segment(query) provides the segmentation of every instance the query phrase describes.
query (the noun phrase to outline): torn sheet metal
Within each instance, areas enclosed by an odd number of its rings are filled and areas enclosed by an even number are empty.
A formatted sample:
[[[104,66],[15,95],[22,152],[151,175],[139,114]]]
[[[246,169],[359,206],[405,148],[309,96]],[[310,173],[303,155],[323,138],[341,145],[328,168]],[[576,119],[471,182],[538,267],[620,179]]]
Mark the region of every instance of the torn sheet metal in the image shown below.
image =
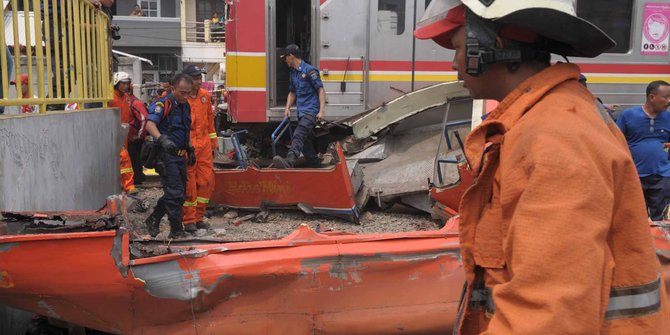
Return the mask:
[[[348,156],[346,160],[356,160],[362,162],[362,163],[382,160],[388,157],[390,153],[386,144],[386,138],[382,138],[376,143],[358,153]]]
[[[328,168],[310,169],[261,169],[254,167],[249,167],[242,169],[215,170],[215,189],[211,198],[214,203],[233,208],[260,210],[272,208],[288,207],[302,204],[302,208],[308,208],[310,213],[328,215],[343,218],[357,223],[360,215],[354,200],[354,192],[350,178],[348,169],[341,146],[337,145],[338,161],[334,166]]]
[[[432,179],[440,178],[440,185],[456,183],[459,179],[456,165],[441,166],[439,162],[446,159],[452,161],[462,154],[453,131],[458,132],[463,138],[469,133],[473,108],[472,99],[461,96],[460,83],[454,82],[439,88],[435,88],[436,92],[442,89],[450,90],[450,95],[442,96],[442,100],[450,102],[422,108],[420,102],[415,102],[415,107],[419,112],[411,113],[395,123],[388,133],[384,136],[382,141],[355,155],[365,159],[374,153],[383,149],[384,159],[375,161],[371,160],[362,161],[364,176],[364,186],[380,207],[388,206],[396,202],[400,202],[420,210],[431,213],[432,209],[429,191]]]
[[[292,334],[370,334],[391,333],[400,328],[408,335],[448,331],[452,326],[463,280],[456,233],[447,230],[420,232],[333,236],[314,232],[306,226],[302,226],[282,240],[184,246],[177,247],[174,253],[130,261],[127,278],[122,275],[110,251],[117,252],[115,231],[84,233],[0,236],[0,244],[15,246],[0,254],[1,281],[14,283],[0,286],[0,298],[5,304],[99,330],[117,334],[192,334],[196,328],[199,333],[261,334],[282,329]],[[396,292],[393,299],[388,299],[388,292]]]
[[[353,131],[353,135],[355,139],[362,139],[375,134],[392,124],[400,122],[402,120],[431,108],[445,105],[447,100],[453,98],[469,96],[469,92],[464,88],[460,82],[446,82],[431,86],[406,94],[391,101],[373,110],[354,120],[349,123]]]
[[[358,194],[358,193],[362,186],[364,177],[363,169],[361,164],[357,160],[353,160],[347,159],[347,165],[351,181],[352,187],[354,194]]]
[[[6,305],[114,334],[227,334],[261,334],[282,332],[294,334],[390,334],[402,329],[403,334],[448,333],[453,325],[464,277],[460,260],[456,219],[451,219],[442,230],[397,233],[337,235],[319,234],[304,225],[285,238],[271,241],[182,245],[170,254],[128,261],[127,245],[121,250],[123,261],[129,268],[127,278],[122,275],[110,251],[117,253],[118,235],[115,231],[34,235],[0,236],[0,245],[6,246],[0,256],[0,299]],[[670,248],[667,226],[658,224],[651,228],[657,249],[666,254]],[[667,258],[660,258],[665,282],[669,280]],[[122,240],[127,242],[129,234],[121,232]]]

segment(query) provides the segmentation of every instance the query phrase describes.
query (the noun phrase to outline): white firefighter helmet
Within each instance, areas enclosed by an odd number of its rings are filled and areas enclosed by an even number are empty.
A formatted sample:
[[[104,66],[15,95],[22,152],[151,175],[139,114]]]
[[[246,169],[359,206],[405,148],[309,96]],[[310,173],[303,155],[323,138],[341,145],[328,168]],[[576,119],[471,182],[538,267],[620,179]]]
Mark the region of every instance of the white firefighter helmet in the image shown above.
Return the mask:
[[[444,46],[444,35],[462,25],[465,19],[454,19],[454,12],[460,11],[456,8],[462,3],[479,18],[490,20],[499,24],[521,28],[537,34],[548,40],[546,48],[549,52],[566,56],[595,57],[616,45],[614,41],[600,29],[584,19],[577,17],[574,0],[536,0],[530,1],[508,0],[433,0],[417,25],[416,37],[422,39],[434,39],[440,44]],[[451,10],[455,10],[451,14],[451,21],[448,15]]]
[[[120,82],[126,81],[129,82],[131,81],[131,78],[129,74],[125,72],[115,72],[113,78],[113,85],[115,86]]]

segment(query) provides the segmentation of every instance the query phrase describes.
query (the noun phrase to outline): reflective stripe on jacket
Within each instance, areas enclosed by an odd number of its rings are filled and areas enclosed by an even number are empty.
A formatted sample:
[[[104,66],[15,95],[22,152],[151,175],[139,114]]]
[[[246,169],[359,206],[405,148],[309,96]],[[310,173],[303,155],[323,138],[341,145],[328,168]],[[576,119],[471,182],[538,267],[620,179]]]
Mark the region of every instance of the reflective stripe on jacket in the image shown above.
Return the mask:
[[[461,218],[460,228],[461,250],[467,284],[454,333],[473,334],[667,334],[669,328],[665,289],[659,279],[660,269],[651,238],[640,182],[624,138],[610,118],[596,108],[594,97],[578,81],[580,68],[571,64],[556,64],[529,78],[509,94],[478,128],[472,131],[465,142],[465,153],[476,181],[463,197],[460,210]]]

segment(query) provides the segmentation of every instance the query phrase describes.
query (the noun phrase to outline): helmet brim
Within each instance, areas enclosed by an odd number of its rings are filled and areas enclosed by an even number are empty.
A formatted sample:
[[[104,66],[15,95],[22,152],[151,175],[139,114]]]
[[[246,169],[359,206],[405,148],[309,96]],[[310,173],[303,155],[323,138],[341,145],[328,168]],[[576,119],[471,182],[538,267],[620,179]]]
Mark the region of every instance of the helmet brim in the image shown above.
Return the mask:
[[[598,27],[583,19],[558,10],[546,8],[529,8],[513,12],[496,20],[503,23],[512,24],[530,30],[544,37],[549,40],[548,51],[557,55],[593,58],[616,46],[616,42]]]
[[[441,37],[441,35],[446,35],[451,32],[455,30],[463,24],[455,23],[445,20],[441,20],[415,30],[414,36],[419,39],[434,39],[437,37]]]

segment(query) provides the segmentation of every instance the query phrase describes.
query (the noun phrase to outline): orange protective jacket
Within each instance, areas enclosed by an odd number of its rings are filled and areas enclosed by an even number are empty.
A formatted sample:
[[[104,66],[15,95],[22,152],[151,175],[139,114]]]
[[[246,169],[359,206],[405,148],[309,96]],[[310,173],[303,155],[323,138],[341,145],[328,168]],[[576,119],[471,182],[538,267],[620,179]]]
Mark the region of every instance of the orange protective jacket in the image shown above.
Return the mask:
[[[456,333],[465,334],[669,334],[670,328],[664,285],[660,279],[660,268],[653,245],[640,182],[624,137],[608,116],[597,109],[594,97],[578,82],[579,68],[571,64],[556,64],[525,81],[509,94],[478,128],[472,131],[465,143],[465,153],[475,179],[474,185],[464,194],[460,209],[460,238],[462,258],[467,281],[456,324]]]
[[[121,118],[121,123],[129,123],[131,119],[130,102],[129,96],[125,93],[121,93],[114,89],[114,99],[109,104],[110,107],[116,107],[120,108]]]
[[[201,88],[197,93],[195,98],[189,96],[188,99],[191,111],[192,122],[190,136],[190,142],[196,149],[206,147],[208,144],[210,148],[218,149],[217,135],[214,126],[214,122],[213,111],[211,101],[211,96],[207,90]]]
[[[127,148],[128,137],[126,139],[120,153],[120,170],[122,187],[124,191],[130,191],[134,189],[134,174],[129,154]],[[120,113],[121,123],[129,123],[131,119],[130,102],[129,96],[114,89],[114,99],[109,104],[110,107],[115,107],[120,108]]]
[[[189,104],[191,108],[191,120],[190,143],[195,148],[196,164],[192,166],[187,166],[187,180],[185,201],[183,207],[183,224],[194,224],[202,220],[207,206],[214,189],[213,150],[218,147],[217,136],[214,127],[213,111],[209,92],[201,88],[197,93],[196,97],[188,97]]]

